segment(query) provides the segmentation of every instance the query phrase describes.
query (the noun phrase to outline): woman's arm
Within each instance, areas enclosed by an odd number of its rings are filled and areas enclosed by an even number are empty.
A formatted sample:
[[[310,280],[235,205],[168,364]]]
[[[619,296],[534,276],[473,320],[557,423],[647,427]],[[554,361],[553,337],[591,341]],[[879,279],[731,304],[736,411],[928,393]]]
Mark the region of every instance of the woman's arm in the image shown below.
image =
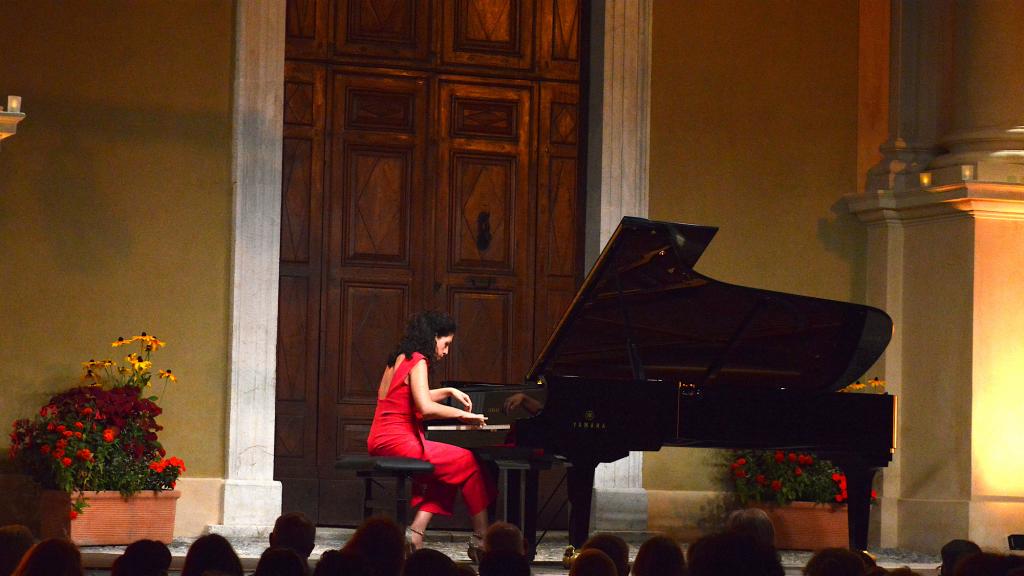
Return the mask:
[[[433,394],[429,387],[427,366],[425,361],[419,361],[410,372],[410,386],[416,410],[426,419],[456,418],[468,423],[477,423],[482,425],[486,419],[483,415],[477,414],[439,403],[432,398]]]
[[[430,389],[431,400],[439,403],[448,398],[452,398],[461,403],[466,411],[472,411],[472,402],[470,396],[459,389],[448,387],[436,389]]]

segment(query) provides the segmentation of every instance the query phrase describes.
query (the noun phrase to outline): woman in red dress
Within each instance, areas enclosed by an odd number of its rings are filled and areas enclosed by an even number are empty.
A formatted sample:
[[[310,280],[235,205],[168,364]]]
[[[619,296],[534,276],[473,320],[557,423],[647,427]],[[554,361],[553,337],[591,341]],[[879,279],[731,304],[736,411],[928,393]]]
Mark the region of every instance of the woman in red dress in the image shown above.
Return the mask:
[[[423,535],[434,514],[451,515],[456,492],[460,489],[471,517],[474,533],[470,543],[470,556],[475,556],[488,525],[487,509],[495,495],[495,487],[470,451],[463,448],[424,439],[422,420],[453,418],[468,424],[482,426],[487,419],[482,415],[473,413],[470,398],[465,393],[453,388],[430,389],[428,378],[428,366],[447,355],[455,333],[455,322],[445,313],[428,311],[413,316],[397,349],[389,358],[379,386],[376,410],[367,443],[369,454],[376,456],[396,456],[425,460],[434,464],[434,473],[414,479],[412,505],[418,509],[408,530],[410,542],[417,549],[423,546]],[[439,403],[450,397],[465,406],[465,410]]]

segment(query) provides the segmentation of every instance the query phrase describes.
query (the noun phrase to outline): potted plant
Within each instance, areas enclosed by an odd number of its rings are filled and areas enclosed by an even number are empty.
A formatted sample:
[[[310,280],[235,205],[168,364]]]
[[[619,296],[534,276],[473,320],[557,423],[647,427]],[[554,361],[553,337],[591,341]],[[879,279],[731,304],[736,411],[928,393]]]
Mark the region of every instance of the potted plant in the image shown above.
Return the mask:
[[[727,453],[729,480],[741,505],[761,508],[771,517],[776,530],[776,547],[784,549],[815,549],[825,547],[845,547],[848,543],[848,529],[846,503],[848,499],[846,475],[829,461],[804,452],[776,450],[734,450]],[[884,393],[885,382],[875,378],[865,383],[857,382],[845,388],[841,392],[864,393]],[[871,492],[872,501],[878,496]]]
[[[153,377],[151,355],[166,343],[144,332],[131,338],[119,338],[111,344],[115,348],[132,350],[119,362],[107,359],[83,362],[81,384],[53,395],[34,417],[16,420],[11,435],[10,457],[17,467],[43,487],[40,536],[67,536],[78,544],[127,544],[141,538],[157,539],[169,543],[173,534],[174,504],[180,494],[173,490],[177,479],[186,469],[179,458],[168,457],[156,434],[163,428],[155,421],[162,411],[151,392]],[[158,370],[157,377],[165,383],[176,382],[177,376],[170,370]],[[112,534],[110,528],[120,523],[133,525],[126,535]],[[141,512],[141,521],[116,516]],[[102,529],[103,534],[92,534],[92,528]]]

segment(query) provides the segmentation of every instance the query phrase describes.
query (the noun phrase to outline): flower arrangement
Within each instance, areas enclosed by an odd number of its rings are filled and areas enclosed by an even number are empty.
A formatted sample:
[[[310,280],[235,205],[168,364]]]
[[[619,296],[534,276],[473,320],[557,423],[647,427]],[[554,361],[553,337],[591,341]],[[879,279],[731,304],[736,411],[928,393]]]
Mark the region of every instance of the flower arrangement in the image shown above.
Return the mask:
[[[737,450],[730,453],[730,474],[737,496],[742,504],[753,502],[774,502],[781,505],[795,500],[837,504],[847,502],[846,476],[829,461],[804,453],[762,450]]]
[[[745,505],[750,502],[772,502],[782,505],[794,501],[807,501],[821,503],[842,504],[848,500],[846,475],[828,460],[818,458],[812,454],[777,450],[734,450],[727,453],[730,480],[741,503]],[[854,382],[839,392],[858,393],[885,393],[885,380],[873,378],[866,383]],[[872,490],[871,498],[876,500],[877,494]]]
[[[163,410],[155,403],[157,396],[144,396],[144,391],[151,386],[152,353],[165,346],[165,342],[144,333],[128,339],[119,338],[111,344],[116,348],[138,344],[138,352],[130,352],[120,364],[112,360],[91,360],[82,363],[83,372],[81,385],[53,395],[34,418],[15,420],[11,436],[10,457],[22,471],[31,476],[44,487],[77,494],[70,514],[73,520],[87,505],[82,491],[116,490],[126,497],[143,490],[171,490],[185,469],[183,461],[174,457],[166,458],[166,451],[157,439],[157,433],[163,428],[155,422]],[[158,379],[176,383],[177,376],[170,370],[159,370]]]

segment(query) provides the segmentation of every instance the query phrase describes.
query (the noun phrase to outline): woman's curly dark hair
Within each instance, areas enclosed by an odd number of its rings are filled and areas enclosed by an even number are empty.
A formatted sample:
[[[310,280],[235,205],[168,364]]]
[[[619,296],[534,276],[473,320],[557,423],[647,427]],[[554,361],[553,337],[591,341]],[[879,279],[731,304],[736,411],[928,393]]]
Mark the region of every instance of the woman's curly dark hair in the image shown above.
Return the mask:
[[[448,336],[454,334],[456,330],[456,325],[453,319],[446,313],[437,311],[424,311],[410,317],[403,336],[395,351],[387,358],[387,365],[392,366],[399,355],[410,357],[413,352],[420,352],[430,363],[436,359],[436,338]]]

